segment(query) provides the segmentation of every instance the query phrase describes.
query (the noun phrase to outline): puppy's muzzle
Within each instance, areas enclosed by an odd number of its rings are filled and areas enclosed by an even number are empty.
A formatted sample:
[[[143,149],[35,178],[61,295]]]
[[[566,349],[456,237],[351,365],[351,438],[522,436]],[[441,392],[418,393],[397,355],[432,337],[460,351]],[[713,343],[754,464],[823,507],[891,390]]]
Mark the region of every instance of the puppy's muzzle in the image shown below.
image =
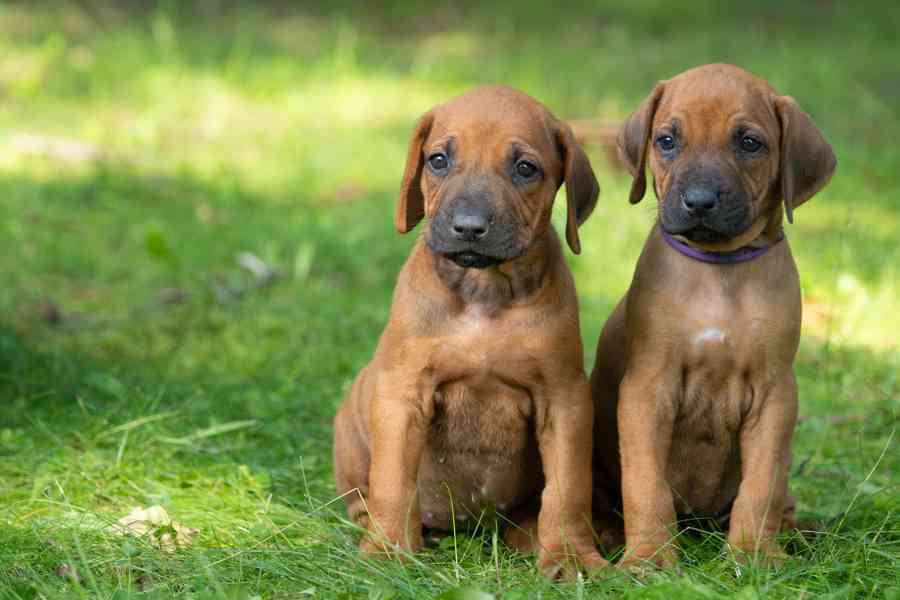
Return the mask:
[[[676,177],[668,193],[662,212],[662,226],[670,234],[685,236],[695,242],[715,242],[724,241],[743,233],[751,224],[748,197],[740,183],[735,181],[728,183],[727,178],[716,172],[694,172]]]
[[[433,251],[448,258],[460,266],[467,268],[484,268],[505,262],[520,255],[522,251],[516,242],[516,229],[511,222],[494,213],[492,204],[486,195],[479,194],[475,196],[464,195],[448,202],[439,209],[431,225],[431,233],[428,242]]]

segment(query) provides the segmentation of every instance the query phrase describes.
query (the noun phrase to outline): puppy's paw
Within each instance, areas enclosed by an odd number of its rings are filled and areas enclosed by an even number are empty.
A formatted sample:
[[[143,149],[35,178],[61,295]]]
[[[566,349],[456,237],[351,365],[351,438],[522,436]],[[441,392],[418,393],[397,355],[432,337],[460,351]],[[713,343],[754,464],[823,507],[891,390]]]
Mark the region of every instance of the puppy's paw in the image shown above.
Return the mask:
[[[359,544],[360,551],[366,556],[376,558],[394,558],[402,561],[410,554],[417,552],[423,548],[423,541],[421,533],[417,535],[389,537],[375,532],[370,531],[364,535]]]
[[[592,550],[575,553],[555,552],[543,549],[539,552],[538,563],[538,568],[545,577],[552,580],[574,580],[581,573],[593,574],[609,566],[609,562],[604,559],[596,550]]]
[[[370,537],[371,534],[367,534],[359,543],[359,548],[362,554],[368,557],[375,558],[388,558],[390,555],[390,549],[389,544],[378,542]]]
[[[681,573],[677,554],[674,548],[667,546],[650,553],[627,552],[621,560],[616,564],[616,568],[640,579],[645,578],[654,572],[661,570],[673,571],[677,574]]]
[[[725,550],[741,565],[753,564],[767,568],[776,569],[781,568],[788,559],[790,557],[775,540],[765,540],[755,544],[740,544],[742,545],[728,544]]]

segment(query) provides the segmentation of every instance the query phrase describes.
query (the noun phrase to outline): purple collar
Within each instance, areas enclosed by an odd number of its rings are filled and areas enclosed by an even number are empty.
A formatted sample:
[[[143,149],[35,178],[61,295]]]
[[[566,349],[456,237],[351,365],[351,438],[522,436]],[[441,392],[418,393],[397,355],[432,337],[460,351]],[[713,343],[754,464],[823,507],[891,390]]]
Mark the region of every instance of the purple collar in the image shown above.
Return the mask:
[[[784,239],[784,233],[780,231],[777,238],[773,243],[758,247],[745,246],[736,250],[724,252],[713,252],[700,250],[674,238],[661,227],[658,228],[663,238],[669,245],[680,253],[688,257],[702,262],[714,264],[735,264],[750,261],[764,254],[772,247]]]

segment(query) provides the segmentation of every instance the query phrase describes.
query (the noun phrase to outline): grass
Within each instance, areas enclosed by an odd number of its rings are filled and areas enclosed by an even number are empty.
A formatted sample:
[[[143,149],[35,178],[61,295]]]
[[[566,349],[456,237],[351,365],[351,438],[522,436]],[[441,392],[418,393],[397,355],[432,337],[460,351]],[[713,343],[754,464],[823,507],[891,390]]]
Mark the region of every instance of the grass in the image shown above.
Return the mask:
[[[896,427],[900,395],[900,276],[900,165],[896,39],[900,9],[831,2],[690,3],[677,8],[652,0],[553,7],[528,0],[510,6],[341,1],[305,8],[286,2],[236,4],[211,1],[188,3],[0,2],[0,310],[0,598],[419,598],[445,594],[443,598],[570,598],[620,596],[631,598],[900,598],[900,527]],[[683,573],[660,573],[640,583],[613,573],[591,581],[557,585],[540,580],[530,559],[503,549],[489,523],[403,564],[361,561],[333,490],[330,419],[355,373],[369,357],[386,318],[393,282],[414,238],[395,234],[390,223],[408,135],[417,116],[433,104],[480,82],[504,82],[529,91],[565,118],[622,119],[659,78],[717,59],[753,69],[799,100],[835,145],[841,165],[831,186],[796,212],[796,224],[788,229],[803,281],[805,330],[797,365],[801,398],[792,481],[801,518],[824,523],[824,534],[790,540],[793,556],[781,570],[741,569],[721,552],[722,534],[686,532]],[[590,149],[603,189],[598,210],[582,231],[583,255],[571,258],[581,297],[588,365],[602,323],[625,289],[652,215],[651,203],[628,207],[626,179],[596,147]],[[156,504],[197,532],[192,547],[166,554],[145,538],[121,537],[107,527],[135,507]],[[241,265],[240,253],[251,253],[267,267],[257,274]]]

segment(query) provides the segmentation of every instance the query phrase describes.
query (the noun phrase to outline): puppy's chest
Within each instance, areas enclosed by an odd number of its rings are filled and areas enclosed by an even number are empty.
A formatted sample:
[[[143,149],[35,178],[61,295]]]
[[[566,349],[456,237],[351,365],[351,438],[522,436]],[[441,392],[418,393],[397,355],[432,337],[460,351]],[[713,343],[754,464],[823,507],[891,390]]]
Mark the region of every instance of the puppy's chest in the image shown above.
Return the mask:
[[[541,347],[547,347],[548,341],[529,318],[492,318],[473,310],[458,317],[444,334],[433,341],[428,361],[436,378],[442,382],[454,381],[463,383],[477,396],[492,392],[498,383],[514,386],[527,387],[539,379],[541,368]]]
[[[523,446],[533,408],[530,389],[541,377],[539,352],[535,348],[536,336],[526,334],[527,325],[509,320],[493,320],[476,314],[460,320],[452,333],[436,343],[432,352],[431,361],[438,384],[433,398],[434,412],[431,440],[433,445],[444,446],[453,453],[470,454],[516,454]]]
[[[744,414],[751,408],[760,385],[771,379],[774,373],[791,366],[784,350],[793,334],[786,326],[778,307],[772,305],[761,295],[748,293],[733,295],[722,289],[699,288],[682,306],[681,314],[671,322],[676,360],[673,366],[679,367],[682,391],[679,412],[683,420],[724,432],[737,430]]]
[[[736,431],[744,414],[752,401],[752,388],[750,383],[754,373],[763,368],[766,351],[762,344],[752,338],[752,333],[744,333],[735,321],[715,321],[697,324],[693,329],[685,330],[680,362],[682,391],[678,413],[683,427],[692,430],[708,430],[709,437],[718,437],[728,432]]]
[[[755,295],[733,296],[708,291],[690,298],[672,321],[674,328],[673,335],[678,341],[677,350],[684,368],[690,371],[703,372],[705,376],[728,377],[735,373],[753,375],[767,369],[769,364],[781,361],[784,347],[791,345],[791,339],[795,334],[783,317],[782,309]]]

